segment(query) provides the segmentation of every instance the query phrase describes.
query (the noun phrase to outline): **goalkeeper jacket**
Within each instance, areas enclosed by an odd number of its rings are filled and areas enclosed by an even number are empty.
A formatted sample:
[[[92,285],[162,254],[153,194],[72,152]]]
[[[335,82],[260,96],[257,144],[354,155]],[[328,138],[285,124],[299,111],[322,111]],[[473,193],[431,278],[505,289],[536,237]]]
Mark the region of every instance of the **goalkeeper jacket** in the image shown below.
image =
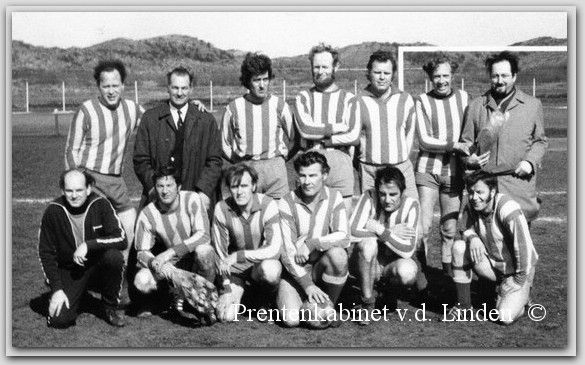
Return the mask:
[[[77,208],[71,207],[62,196],[50,203],[43,216],[40,226],[38,252],[42,268],[46,278],[53,292],[63,289],[61,278],[60,269],[73,270],[86,270],[73,262],[73,255],[78,246],[85,242],[88,248],[88,263],[91,264],[92,253],[100,252],[112,248],[122,250],[127,247],[127,241],[124,229],[114,209],[108,200],[92,192],[83,206]],[[82,237],[75,236],[72,220],[72,215],[83,214],[83,229]]]

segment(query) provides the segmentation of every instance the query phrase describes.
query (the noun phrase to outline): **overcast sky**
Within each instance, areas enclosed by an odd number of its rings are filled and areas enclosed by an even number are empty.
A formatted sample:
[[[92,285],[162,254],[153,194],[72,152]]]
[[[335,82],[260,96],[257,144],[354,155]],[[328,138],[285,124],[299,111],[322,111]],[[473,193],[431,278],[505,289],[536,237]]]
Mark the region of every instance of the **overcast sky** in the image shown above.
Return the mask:
[[[272,57],[289,56],[304,54],[316,43],[324,41],[338,47],[369,41],[406,43],[411,42],[425,42],[440,46],[506,46],[513,43],[543,36],[567,39],[567,13],[559,11],[549,12],[498,12],[502,7],[490,8],[492,12],[479,11],[463,12],[398,12],[394,11],[358,12],[199,12],[190,11],[161,12],[151,8],[131,8],[136,12],[73,12],[21,11],[12,11],[12,40],[19,40],[38,46],[67,48],[72,47],[86,47],[108,40],[120,37],[138,40],[164,35],[177,34],[192,36],[211,43],[221,49],[239,49],[245,51],[261,51]],[[165,10],[175,10],[166,6]]]

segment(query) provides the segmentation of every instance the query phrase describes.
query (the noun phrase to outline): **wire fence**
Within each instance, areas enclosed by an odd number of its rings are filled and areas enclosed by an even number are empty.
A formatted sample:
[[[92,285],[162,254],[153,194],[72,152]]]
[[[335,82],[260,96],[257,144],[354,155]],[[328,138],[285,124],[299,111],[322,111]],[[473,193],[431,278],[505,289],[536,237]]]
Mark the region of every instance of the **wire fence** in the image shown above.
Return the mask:
[[[98,93],[96,86],[80,85],[72,83],[50,84],[31,84],[21,81],[12,84],[12,109],[13,113],[26,112],[66,111],[76,109],[83,101],[96,97]],[[516,85],[520,89],[539,98],[546,103],[561,104],[567,100],[567,81],[542,81],[530,75],[519,75]],[[209,109],[216,110],[221,108],[237,97],[245,93],[246,89],[241,86],[216,86],[211,81],[209,85],[193,86],[192,97],[201,100]],[[136,101],[148,109],[160,102],[167,100],[168,94],[166,88],[149,81],[126,81],[124,97]],[[277,77],[272,83],[271,90],[273,94],[284,96],[288,103],[292,105],[295,97],[300,91],[312,86],[311,82],[301,83],[294,83]],[[418,95],[428,91],[433,87],[422,72],[406,72],[405,91],[413,95]],[[473,97],[483,94],[489,86],[486,80],[480,80],[476,77],[457,77],[453,85],[465,90]],[[336,81],[342,88],[354,92],[362,90],[368,85],[365,77],[351,79],[343,78],[338,76]]]

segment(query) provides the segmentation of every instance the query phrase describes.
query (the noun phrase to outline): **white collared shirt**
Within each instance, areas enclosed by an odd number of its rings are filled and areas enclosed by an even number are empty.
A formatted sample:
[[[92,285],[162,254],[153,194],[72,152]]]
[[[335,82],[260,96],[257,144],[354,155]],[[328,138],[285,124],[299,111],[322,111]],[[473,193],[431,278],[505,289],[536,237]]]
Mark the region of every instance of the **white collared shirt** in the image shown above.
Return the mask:
[[[175,122],[175,126],[178,130],[178,122],[179,118],[178,113],[178,109],[171,104],[170,105],[170,111],[173,118],[174,124]],[[186,103],[181,109],[180,107],[181,114],[183,121],[185,121],[185,117],[187,113],[188,109],[189,103]]]

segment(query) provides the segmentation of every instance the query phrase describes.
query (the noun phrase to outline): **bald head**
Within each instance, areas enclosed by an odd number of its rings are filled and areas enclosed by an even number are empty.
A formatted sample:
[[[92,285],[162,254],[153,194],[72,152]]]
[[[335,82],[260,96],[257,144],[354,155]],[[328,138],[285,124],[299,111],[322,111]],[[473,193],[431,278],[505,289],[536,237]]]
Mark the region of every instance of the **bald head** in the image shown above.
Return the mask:
[[[91,186],[93,182],[93,177],[86,172],[76,169],[68,170],[62,173],[59,183],[64,196],[69,205],[76,208],[82,206],[86,201],[91,192]]]

